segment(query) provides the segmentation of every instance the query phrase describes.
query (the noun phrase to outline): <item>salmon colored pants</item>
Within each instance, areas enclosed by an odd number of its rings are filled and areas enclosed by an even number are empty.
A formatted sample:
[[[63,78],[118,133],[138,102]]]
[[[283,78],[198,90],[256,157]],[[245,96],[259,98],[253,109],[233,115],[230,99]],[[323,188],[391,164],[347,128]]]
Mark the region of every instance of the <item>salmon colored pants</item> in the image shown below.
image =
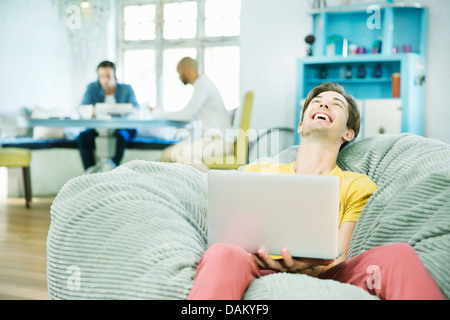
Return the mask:
[[[332,279],[344,283],[355,285],[382,299],[389,300],[441,300],[445,298],[438,286],[420,260],[415,251],[410,245],[403,243],[397,243],[374,248],[351,258],[322,273],[318,278],[325,279]],[[275,272],[267,270],[260,270],[250,254],[238,246],[223,244],[213,244],[204,254],[201,259],[196,273],[194,277],[194,284],[188,297],[189,300],[237,300],[241,299],[245,291],[254,279]]]

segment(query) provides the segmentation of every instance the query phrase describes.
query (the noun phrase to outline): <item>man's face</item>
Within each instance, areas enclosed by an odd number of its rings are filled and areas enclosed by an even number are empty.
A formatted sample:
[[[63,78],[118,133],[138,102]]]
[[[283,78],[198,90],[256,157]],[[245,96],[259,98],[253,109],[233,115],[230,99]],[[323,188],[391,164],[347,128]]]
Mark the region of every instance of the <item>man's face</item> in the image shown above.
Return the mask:
[[[312,134],[318,134],[328,138],[335,139],[345,138],[350,130],[347,128],[348,114],[348,103],[342,95],[333,91],[329,91],[321,93],[311,100],[311,101],[304,113],[303,121],[299,127],[299,133],[301,133],[305,136]],[[352,136],[350,140],[354,137]]]
[[[186,67],[179,66],[177,69],[177,72],[178,70],[180,80],[182,81],[184,85],[186,85],[190,82],[189,81],[186,75]]]
[[[98,75],[99,81],[103,89],[106,90],[110,89],[115,87],[116,83],[116,81],[114,73],[114,69],[110,67],[101,67],[96,71],[98,71]]]

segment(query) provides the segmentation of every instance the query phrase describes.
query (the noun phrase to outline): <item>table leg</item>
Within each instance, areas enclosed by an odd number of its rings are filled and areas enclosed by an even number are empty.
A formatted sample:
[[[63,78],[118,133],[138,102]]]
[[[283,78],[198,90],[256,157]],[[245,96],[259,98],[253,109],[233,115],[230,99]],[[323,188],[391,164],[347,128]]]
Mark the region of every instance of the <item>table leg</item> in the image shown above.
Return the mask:
[[[95,139],[96,149],[96,157],[98,158],[97,162],[95,166],[88,169],[86,173],[106,172],[111,170],[115,168],[115,167],[110,159],[114,156],[116,147],[116,138],[114,135],[114,130],[103,129],[98,131],[98,135]]]

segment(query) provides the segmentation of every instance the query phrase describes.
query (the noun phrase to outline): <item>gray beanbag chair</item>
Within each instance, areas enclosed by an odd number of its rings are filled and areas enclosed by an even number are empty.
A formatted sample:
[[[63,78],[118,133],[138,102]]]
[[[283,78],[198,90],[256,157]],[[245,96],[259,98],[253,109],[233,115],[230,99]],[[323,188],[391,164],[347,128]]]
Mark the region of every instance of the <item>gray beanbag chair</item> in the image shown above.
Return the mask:
[[[109,172],[83,176],[72,179],[61,189],[51,208],[51,224],[48,235],[48,291],[51,299],[185,299],[192,286],[197,264],[206,248],[206,200],[207,194],[206,175],[186,165],[139,161],[132,161]],[[343,169],[367,174],[380,187],[365,207],[354,231],[349,250],[350,257],[379,245],[397,242],[405,242],[411,244],[446,296],[450,298],[450,276],[448,269],[450,262],[450,146],[438,141],[409,134],[375,136],[351,145],[339,153],[338,164]],[[302,275],[279,273],[254,280],[244,295],[244,299],[375,299],[361,288],[331,280],[322,280]],[[294,146],[284,151],[271,160],[286,163],[294,161],[298,147]]]

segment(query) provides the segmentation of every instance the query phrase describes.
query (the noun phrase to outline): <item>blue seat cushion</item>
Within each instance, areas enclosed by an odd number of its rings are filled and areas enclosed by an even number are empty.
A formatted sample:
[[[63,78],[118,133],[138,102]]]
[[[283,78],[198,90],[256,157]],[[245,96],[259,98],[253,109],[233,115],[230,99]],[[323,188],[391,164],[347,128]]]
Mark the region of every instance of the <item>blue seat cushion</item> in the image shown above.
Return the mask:
[[[14,138],[6,138],[0,140],[0,147],[19,148],[24,148],[34,150],[57,148],[64,148],[77,149],[78,147],[77,139],[49,139],[37,140],[30,137],[16,137]],[[127,149],[156,150],[162,150],[172,145],[180,142],[182,140],[168,140],[160,138],[134,137],[127,145]]]
[[[78,145],[76,139],[34,139],[30,137],[17,137],[13,138],[7,138],[0,140],[0,147],[25,148],[35,150],[54,148],[66,148],[77,149]]]

